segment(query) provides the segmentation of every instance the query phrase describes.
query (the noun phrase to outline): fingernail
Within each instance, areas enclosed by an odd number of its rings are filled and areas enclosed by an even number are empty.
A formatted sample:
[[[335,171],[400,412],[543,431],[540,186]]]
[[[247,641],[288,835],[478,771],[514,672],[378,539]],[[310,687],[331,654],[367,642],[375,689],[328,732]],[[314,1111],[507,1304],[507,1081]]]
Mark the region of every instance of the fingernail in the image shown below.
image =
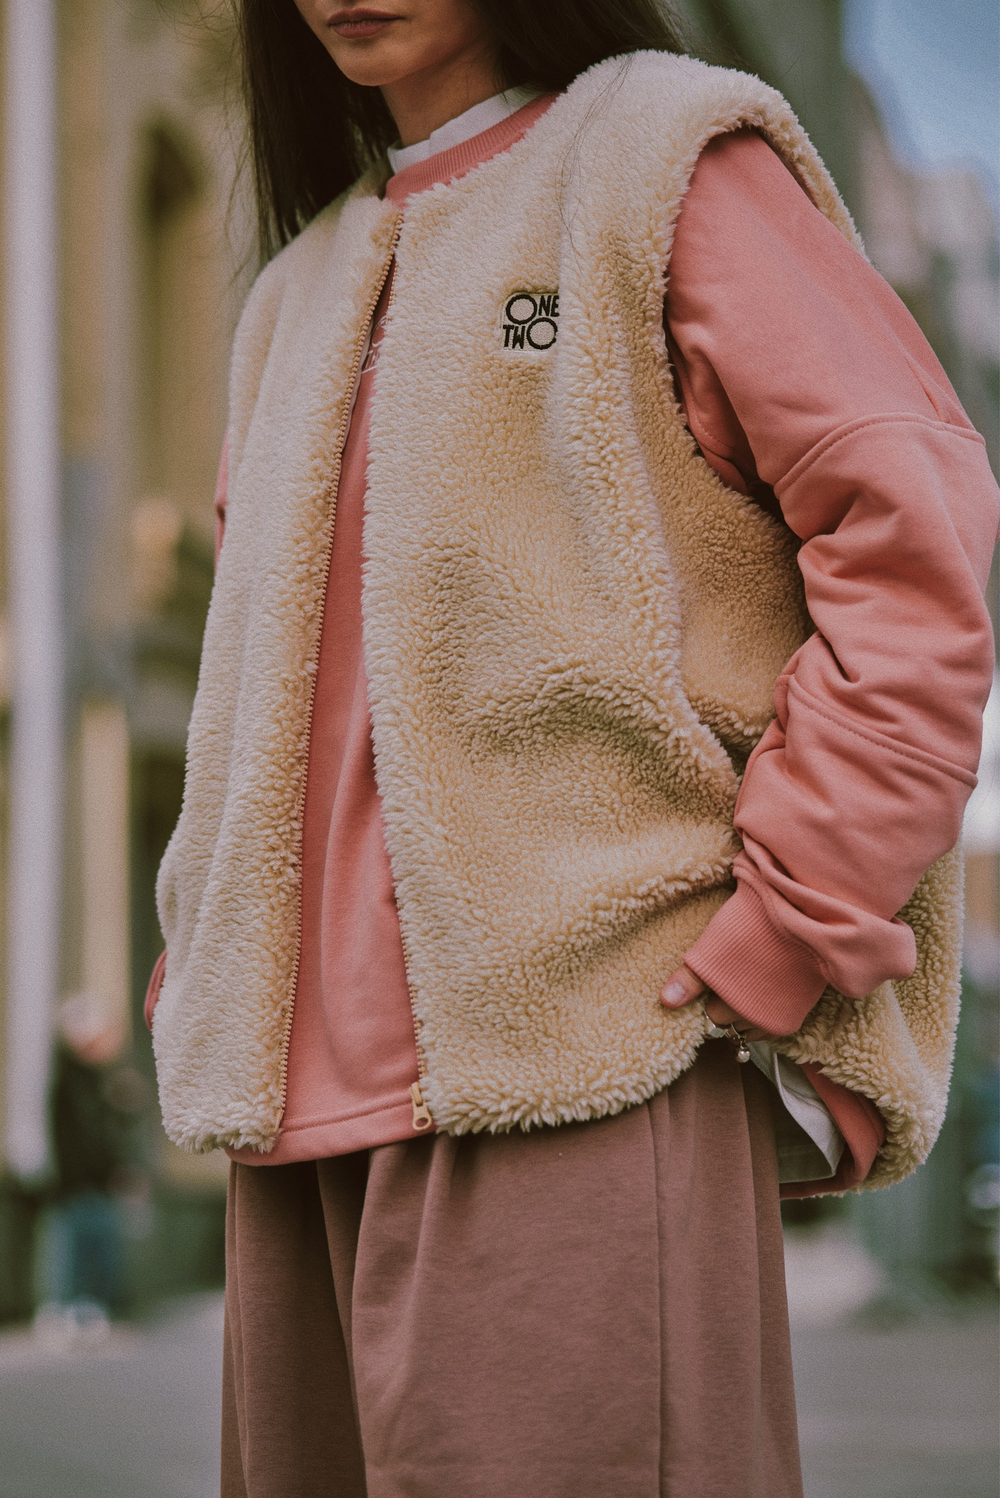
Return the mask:
[[[668,1007],[673,1007],[681,1005],[687,1001],[688,996],[684,985],[678,981],[670,981],[664,987],[661,994],[661,1002]]]

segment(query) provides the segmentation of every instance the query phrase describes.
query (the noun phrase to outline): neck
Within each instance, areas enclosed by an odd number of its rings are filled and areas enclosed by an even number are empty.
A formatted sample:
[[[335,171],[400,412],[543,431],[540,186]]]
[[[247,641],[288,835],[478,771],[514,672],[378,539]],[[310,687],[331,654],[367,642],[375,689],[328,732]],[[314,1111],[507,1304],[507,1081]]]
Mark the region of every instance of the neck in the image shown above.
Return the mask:
[[[427,139],[431,133],[477,104],[493,96],[501,85],[498,81],[496,59],[479,45],[475,51],[463,52],[446,62],[381,87],[381,91],[399,132],[401,145],[408,146]]]

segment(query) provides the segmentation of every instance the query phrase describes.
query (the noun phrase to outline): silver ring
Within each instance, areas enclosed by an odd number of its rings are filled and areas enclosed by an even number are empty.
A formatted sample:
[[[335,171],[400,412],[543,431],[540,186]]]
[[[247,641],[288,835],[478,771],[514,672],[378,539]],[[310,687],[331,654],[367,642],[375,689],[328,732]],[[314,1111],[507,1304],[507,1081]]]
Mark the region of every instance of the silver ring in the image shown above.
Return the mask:
[[[745,1040],[747,1032],[738,1028],[733,1022],[721,1028],[714,1022],[710,1022],[708,1032],[709,1038],[737,1041]]]

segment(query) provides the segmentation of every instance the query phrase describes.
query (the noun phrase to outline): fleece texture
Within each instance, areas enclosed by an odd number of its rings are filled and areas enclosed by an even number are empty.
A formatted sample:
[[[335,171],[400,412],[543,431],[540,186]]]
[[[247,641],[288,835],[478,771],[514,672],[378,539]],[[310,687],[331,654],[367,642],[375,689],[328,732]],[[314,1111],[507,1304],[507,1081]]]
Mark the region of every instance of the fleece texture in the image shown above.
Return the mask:
[[[665,1011],[657,1000],[662,982],[732,891],[733,812],[744,760],[772,718],[775,678],[810,631],[790,531],[720,480],[698,452],[674,398],[662,330],[663,283],[679,208],[699,154],[711,137],[749,124],[767,136],[835,226],[857,241],[832,182],[784,100],[754,78],[675,56],[636,53],[585,73],[510,150],[413,202],[401,228],[373,173],[321,215],[260,277],[238,330],[233,363],[228,516],[191,729],[185,806],[161,872],[158,902],[169,956],[153,1030],[167,1133],[186,1148],[272,1146],[279,1129],[298,952],[301,830],[311,708],[338,473],[358,354],[394,250],[397,262],[371,430],[363,615],[377,767],[428,1103],[439,1128],[456,1133],[597,1118],[649,1098],[691,1065],[707,1028],[701,1010]],[[961,880],[953,857],[927,875],[906,912],[919,953],[914,978],[854,1002],[829,992],[786,1049],[879,1104],[889,1133],[869,1184],[901,1177],[927,1153],[943,1114],[954,1029]],[[541,296],[558,331],[518,345],[506,325]]]

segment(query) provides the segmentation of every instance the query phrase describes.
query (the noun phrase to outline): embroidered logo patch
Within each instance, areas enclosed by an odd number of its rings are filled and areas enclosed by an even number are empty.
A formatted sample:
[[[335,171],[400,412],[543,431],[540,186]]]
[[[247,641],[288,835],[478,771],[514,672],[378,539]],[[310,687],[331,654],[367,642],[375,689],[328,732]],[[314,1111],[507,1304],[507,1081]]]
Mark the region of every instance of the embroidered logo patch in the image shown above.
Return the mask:
[[[508,298],[503,310],[502,330],[504,348],[510,350],[523,350],[546,351],[555,343],[558,333],[559,299],[558,291],[518,291]]]

